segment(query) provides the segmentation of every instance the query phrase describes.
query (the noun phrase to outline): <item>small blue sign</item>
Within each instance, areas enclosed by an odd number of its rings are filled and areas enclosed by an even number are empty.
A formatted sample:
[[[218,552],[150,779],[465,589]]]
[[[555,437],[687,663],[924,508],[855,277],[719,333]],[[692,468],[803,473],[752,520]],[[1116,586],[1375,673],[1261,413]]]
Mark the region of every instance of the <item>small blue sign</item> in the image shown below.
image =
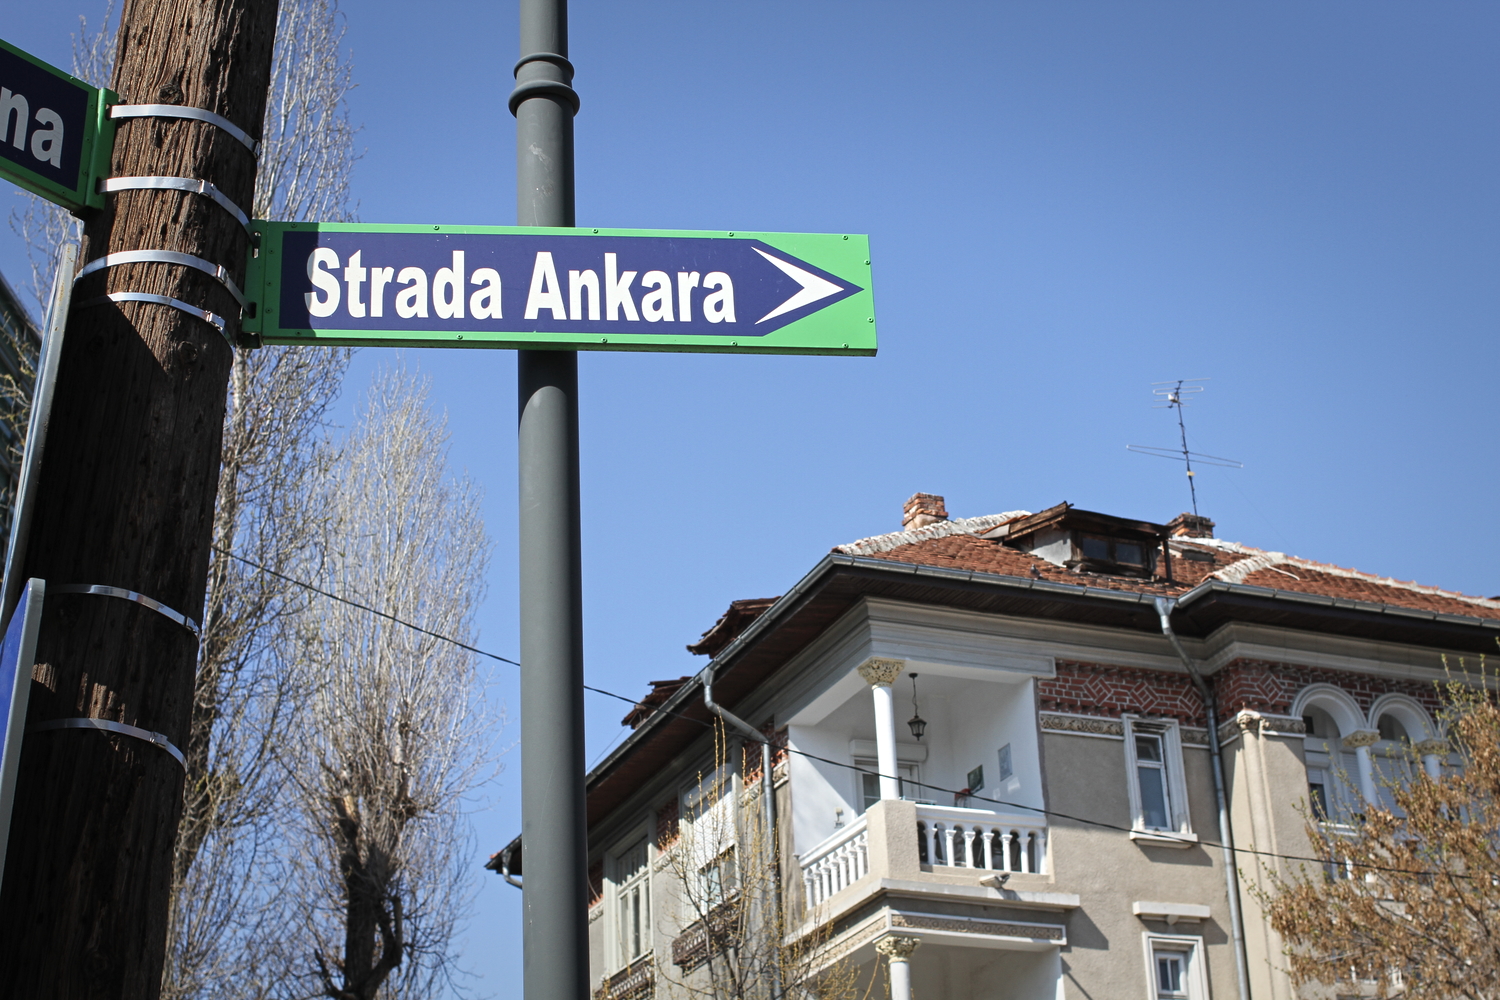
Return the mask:
[[[0,645],[0,876],[3,876],[5,855],[11,824],[12,810],[44,594],[44,581],[31,578],[24,590]]]

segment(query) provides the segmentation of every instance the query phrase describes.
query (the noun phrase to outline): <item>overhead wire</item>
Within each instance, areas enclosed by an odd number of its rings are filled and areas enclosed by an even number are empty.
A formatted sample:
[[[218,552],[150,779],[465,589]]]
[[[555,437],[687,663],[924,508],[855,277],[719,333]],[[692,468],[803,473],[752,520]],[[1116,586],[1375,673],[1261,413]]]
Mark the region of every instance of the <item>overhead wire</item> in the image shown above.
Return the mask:
[[[518,667],[520,662],[480,648],[361,603],[274,570],[244,556],[214,546],[213,551],[306,590],[377,616],[484,657]],[[923,789],[1015,809],[1107,830],[1129,834],[1141,831],[1130,827],[1075,815],[1052,809],[992,798],[963,790],[955,790],[925,783],[916,783]],[[756,740],[746,737],[745,742],[755,744],[770,743],[772,749],[871,776],[901,780],[898,776],[890,776],[850,763],[827,758],[807,751],[777,744],[772,740]],[[1234,846],[1227,848],[1237,854],[1326,865],[1340,863],[1335,859],[1300,856]],[[1362,870],[1432,877],[1442,875],[1467,879],[1479,876],[1360,863],[1353,867]],[[1152,837],[1177,842],[1186,846],[1225,847],[1216,841],[1178,836],[1166,831],[1151,831]],[[585,683],[581,686],[586,690],[630,704],[638,708],[646,707],[639,700]],[[667,710],[664,706],[655,706],[650,709],[707,728],[713,728],[717,722]]]

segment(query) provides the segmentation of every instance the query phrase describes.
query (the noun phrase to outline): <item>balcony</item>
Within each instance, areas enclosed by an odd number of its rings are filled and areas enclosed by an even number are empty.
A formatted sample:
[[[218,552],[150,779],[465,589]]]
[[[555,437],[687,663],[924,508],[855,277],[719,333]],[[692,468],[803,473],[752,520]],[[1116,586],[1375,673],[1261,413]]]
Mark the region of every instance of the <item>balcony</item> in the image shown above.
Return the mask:
[[[964,869],[1020,875],[1049,875],[1046,827],[1034,817],[1014,816],[978,809],[944,807],[891,799],[871,807],[867,813],[799,857],[805,904],[809,912],[824,906],[847,889],[863,883],[868,888],[881,879],[893,878],[974,883],[974,874]]]
[[[1046,874],[1046,827],[1034,817],[1025,818],[1000,814],[986,810],[918,804],[916,808],[919,859],[922,863],[936,867],[981,868],[1003,873]]]

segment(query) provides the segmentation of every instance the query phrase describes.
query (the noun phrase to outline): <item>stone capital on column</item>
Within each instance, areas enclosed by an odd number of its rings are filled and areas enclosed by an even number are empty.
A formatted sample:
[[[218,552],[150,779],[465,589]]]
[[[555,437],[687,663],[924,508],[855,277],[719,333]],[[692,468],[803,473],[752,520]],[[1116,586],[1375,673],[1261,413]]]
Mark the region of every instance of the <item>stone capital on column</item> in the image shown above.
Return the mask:
[[[1379,741],[1380,737],[1378,730],[1357,730],[1341,737],[1342,746],[1346,749],[1357,749],[1370,746]]]
[[[878,952],[892,961],[908,961],[913,953],[921,944],[921,940],[916,937],[895,935],[886,937],[877,942],[875,947]]]
[[[907,661],[895,659],[872,657],[857,668],[859,674],[870,686],[890,686],[898,678],[905,667]]]
[[[1451,751],[1446,739],[1433,739],[1414,744],[1413,749],[1419,754],[1425,756],[1430,755],[1445,756]]]

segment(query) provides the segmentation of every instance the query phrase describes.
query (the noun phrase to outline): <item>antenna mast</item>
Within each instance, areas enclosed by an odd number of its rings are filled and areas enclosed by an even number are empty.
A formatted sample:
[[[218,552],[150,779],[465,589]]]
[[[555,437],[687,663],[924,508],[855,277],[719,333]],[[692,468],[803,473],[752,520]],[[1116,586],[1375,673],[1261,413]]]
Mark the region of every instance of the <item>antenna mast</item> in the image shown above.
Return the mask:
[[[1244,468],[1240,461],[1190,452],[1188,446],[1185,427],[1184,410],[1192,395],[1204,391],[1205,386],[1198,384],[1210,379],[1172,380],[1151,384],[1170,388],[1152,388],[1153,395],[1161,400],[1155,408],[1176,409],[1180,435],[1180,449],[1172,449],[1132,445],[1126,447],[1130,451],[1184,462],[1190,490],[1193,514],[1198,515],[1196,497],[1195,474],[1192,463],[1195,458],[1202,465],[1212,465],[1231,468]]]

